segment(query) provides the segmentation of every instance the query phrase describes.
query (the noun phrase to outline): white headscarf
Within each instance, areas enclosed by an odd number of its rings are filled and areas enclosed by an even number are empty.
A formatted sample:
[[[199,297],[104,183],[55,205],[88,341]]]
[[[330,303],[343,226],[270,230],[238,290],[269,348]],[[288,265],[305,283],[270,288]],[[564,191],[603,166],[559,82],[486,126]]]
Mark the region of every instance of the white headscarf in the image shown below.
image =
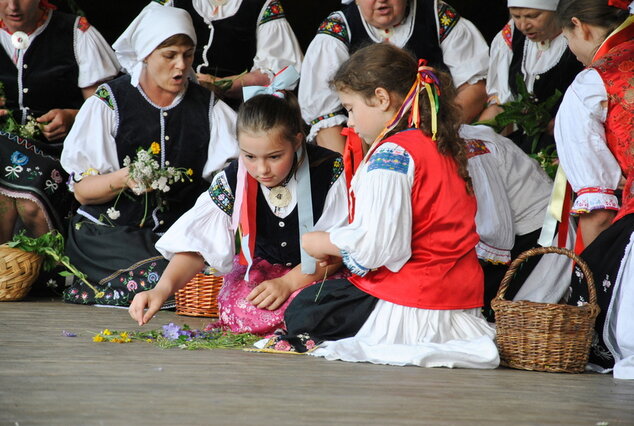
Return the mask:
[[[131,76],[131,84],[137,87],[143,67],[143,60],[155,50],[157,46],[170,37],[177,34],[184,34],[190,37],[196,45],[197,40],[191,17],[188,12],[181,8],[163,6],[155,2],[150,2],[139,14],[115,42],[113,48],[121,65]],[[189,75],[195,76],[192,68]]]
[[[507,7],[515,7],[524,8],[537,9],[551,11],[556,11],[559,1],[560,0],[508,0]]]

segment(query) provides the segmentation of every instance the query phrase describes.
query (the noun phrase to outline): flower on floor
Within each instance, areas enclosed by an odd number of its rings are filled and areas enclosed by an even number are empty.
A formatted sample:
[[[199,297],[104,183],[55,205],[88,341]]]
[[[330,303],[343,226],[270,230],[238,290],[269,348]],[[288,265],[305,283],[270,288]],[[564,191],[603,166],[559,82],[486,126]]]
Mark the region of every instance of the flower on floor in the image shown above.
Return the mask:
[[[252,345],[261,337],[247,333],[235,334],[228,331],[216,328],[212,324],[208,325],[201,330],[191,328],[187,325],[180,326],[170,322],[157,330],[138,332],[119,331],[107,329],[94,335],[92,339],[95,342],[128,343],[136,340],[154,344],[164,349],[169,348],[176,348],[192,350],[197,349],[211,349],[222,348],[226,349],[237,348],[244,348]]]
[[[76,333],[72,333],[72,332],[66,330],[62,330],[62,336],[69,337],[76,337],[77,335]]]

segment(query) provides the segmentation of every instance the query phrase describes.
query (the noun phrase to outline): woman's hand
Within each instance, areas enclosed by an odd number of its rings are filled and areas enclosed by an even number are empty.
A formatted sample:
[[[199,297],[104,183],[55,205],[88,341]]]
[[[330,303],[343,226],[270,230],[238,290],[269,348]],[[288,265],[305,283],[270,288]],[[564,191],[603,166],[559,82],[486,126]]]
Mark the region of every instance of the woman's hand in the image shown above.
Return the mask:
[[[293,292],[292,287],[282,276],[271,280],[264,281],[252,290],[247,297],[247,300],[259,309],[276,310],[284,303]]]
[[[155,288],[151,290],[146,291],[136,294],[128,310],[130,315],[139,325],[143,325],[149,322],[167,299],[168,295]]]
[[[70,130],[73,124],[78,111],[79,110],[67,109],[53,109],[36,119],[37,123],[48,123],[42,126],[42,134],[50,141],[60,139],[66,136]]]

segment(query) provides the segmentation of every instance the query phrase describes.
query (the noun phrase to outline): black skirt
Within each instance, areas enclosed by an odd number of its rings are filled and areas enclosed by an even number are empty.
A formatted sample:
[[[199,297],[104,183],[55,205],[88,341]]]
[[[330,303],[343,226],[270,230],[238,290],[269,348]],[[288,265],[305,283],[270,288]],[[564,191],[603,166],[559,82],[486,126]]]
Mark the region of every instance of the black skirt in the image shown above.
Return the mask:
[[[65,229],[74,201],[73,195],[67,188],[68,175],[62,168],[59,161],[59,155],[62,143],[50,144],[31,139],[22,138],[15,135],[0,131],[0,193],[11,198],[29,199],[35,202],[44,210],[49,222],[49,227],[61,230]]]
[[[75,279],[70,287],[64,291],[64,300],[71,303],[128,306],[136,293],[154,288],[168,263],[154,247],[159,237],[148,228],[141,228],[134,226],[110,226],[97,224],[79,215],[71,219],[65,250],[72,264],[87,275],[87,280],[96,288],[96,292],[80,280]]]
[[[316,284],[308,287],[301,291],[289,305],[285,313],[285,320],[288,336],[295,336],[306,334],[319,341],[324,340],[338,340],[356,335],[375,307],[378,299],[360,290],[346,279],[327,280],[322,284]]]
[[[614,356],[608,349],[603,338],[603,332],[605,324],[607,311],[610,304],[615,283],[622,260],[634,229],[634,214],[629,214],[616,222],[603,232],[581,253],[580,257],[585,260],[594,276],[597,302],[601,310],[595,324],[595,334],[590,352],[589,362],[605,368],[612,368],[614,364]],[[588,302],[587,280],[578,266],[575,266],[571,283],[570,296],[568,304],[577,306]]]

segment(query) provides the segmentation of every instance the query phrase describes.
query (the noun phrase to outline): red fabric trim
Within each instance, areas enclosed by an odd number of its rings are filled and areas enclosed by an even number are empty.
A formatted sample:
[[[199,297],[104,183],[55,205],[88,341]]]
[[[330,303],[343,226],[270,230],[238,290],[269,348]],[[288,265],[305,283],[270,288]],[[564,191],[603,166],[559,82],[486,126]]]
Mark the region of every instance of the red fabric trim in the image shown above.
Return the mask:
[[[562,219],[559,231],[557,245],[559,247],[565,248],[566,246],[568,232],[569,226],[572,193],[572,189],[569,183],[566,183],[566,189],[564,199],[564,203],[562,209]]]
[[[346,142],[343,154],[345,178],[349,196],[348,198],[349,214],[349,223],[352,223],[354,217],[355,199],[354,194],[350,191],[352,179],[364,157],[363,148],[363,140],[355,133],[353,129],[347,127],[342,129],[341,134],[346,137]]]
[[[615,191],[611,189],[605,188],[590,187],[588,188],[584,188],[578,191],[576,195],[581,195],[589,193],[598,193],[610,195],[614,195]]]
[[[241,205],[240,218],[240,224],[241,232],[243,236],[249,235],[249,250],[252,260],[255,256],[256,224],[256,210],[258,183],[251,175],[247,174],[245,182],[246,187],[244,192],[245,196]],[[247,265],[248,263],[241,249],[239,260],[240,264]]]

